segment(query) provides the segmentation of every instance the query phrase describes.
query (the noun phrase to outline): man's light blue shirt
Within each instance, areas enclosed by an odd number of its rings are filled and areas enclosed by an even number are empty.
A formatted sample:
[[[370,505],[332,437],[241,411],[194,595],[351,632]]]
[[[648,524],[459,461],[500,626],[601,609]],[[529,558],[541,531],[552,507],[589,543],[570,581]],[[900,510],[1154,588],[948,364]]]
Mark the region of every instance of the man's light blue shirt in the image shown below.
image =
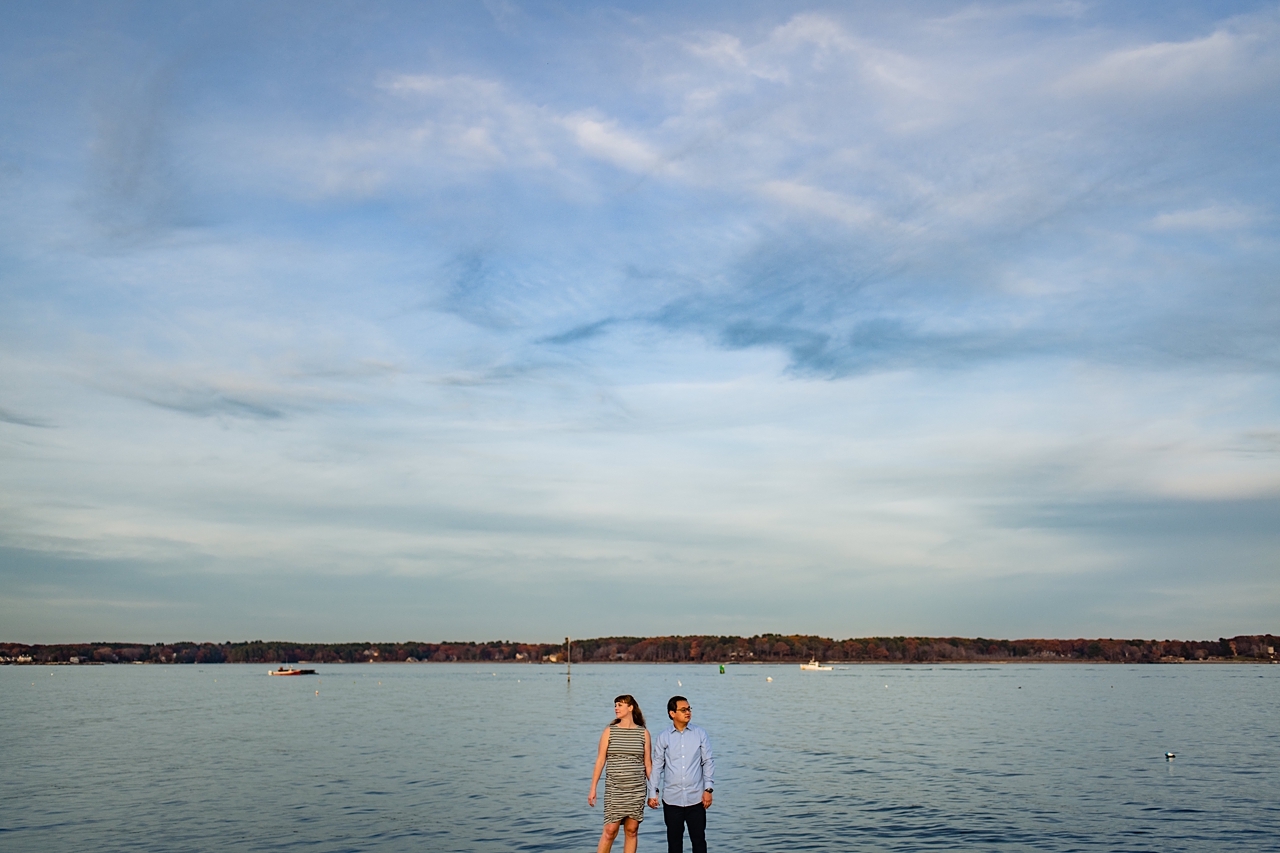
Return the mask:
[[[654,740],[652,770],[649,785],[649,798],[656,798],[661,784],[663,802],[676,806],[691,806],[701,803],[704,790],[713,788],[714,762],[707,732],[698,726],[689,724],[682,733],[674,727],[660,733]]]

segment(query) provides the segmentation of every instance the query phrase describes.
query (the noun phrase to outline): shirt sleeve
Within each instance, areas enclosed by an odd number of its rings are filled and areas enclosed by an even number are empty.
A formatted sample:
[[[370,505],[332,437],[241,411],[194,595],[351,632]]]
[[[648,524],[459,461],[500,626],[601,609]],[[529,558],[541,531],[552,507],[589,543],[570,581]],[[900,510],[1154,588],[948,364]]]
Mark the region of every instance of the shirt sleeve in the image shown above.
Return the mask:
[[[714,788],[714,761],[709,736],[702,729],[700,741],[701,762],[703,781],[703,789]]]
[[[653,741],[652,756],[652,768],[648,783],[648,798],[652,799],[658,797],[658,790],[663,774],[666,763],[667,740],[664,733],[660,733]]]

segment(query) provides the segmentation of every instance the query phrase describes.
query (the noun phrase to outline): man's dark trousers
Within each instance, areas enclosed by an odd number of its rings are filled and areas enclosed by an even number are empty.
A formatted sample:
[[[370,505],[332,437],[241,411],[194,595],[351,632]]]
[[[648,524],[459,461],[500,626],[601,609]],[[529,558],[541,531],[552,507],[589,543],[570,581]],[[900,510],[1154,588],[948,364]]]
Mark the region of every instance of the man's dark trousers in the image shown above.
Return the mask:
[[[706,808],[700,803],[690,806],[676,806],[663,802],[664,821],[666,826],[669,853],[682,853],[684,828],[687,824],[693,853],[706,853],[707,847],[705,838],[706,816]]]

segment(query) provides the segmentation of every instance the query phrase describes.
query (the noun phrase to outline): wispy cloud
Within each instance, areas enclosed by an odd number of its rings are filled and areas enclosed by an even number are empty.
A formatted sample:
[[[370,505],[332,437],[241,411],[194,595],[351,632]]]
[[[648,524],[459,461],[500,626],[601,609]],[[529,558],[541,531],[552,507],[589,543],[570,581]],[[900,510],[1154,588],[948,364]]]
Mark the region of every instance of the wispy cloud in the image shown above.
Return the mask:
[[[21,426],[37,428],[49,428],[55,425],[52,422],[39,418],[21,415],[5,408],[0,408],[0,422]]]
[[[813,213],[836,220],[852,227],[888,224],[877,212],[865,205],[836,193],[795,182],[774,180],[765,183],[761,189],[764,194],[798,210]]]
[[[1212,231],[1235,230],[1246,228],[1258,223],[1262,217],[1257,209],[1211,205],[1206,207],[1190,210],[1173,211],[1159,214],[1151,220],[1151,227],[1157,230],[1172,231]]]
[[[110,394],[180,414],[202,417],[260,420],[276,420],[351,403],[353,397],[342,387],[344,381],[359,380],[384,374],[358,365],[343,369],[298,372],[284,365],[254,374],[236,373],[194,365],[169,365],[162,368],[127,369],[117,366],[107,373],[82,375],[81,381]]]
[[[543,343],[558,345],[570,344],[592,339],[604,333],[612,326],[616,325],[620,321],[615,318],[607,318],[579,326],[558,334],[548,336],[539,340]]]
[[[1063,92],[1082,94],[1103,94],[1110,97],[1147,97],[1168,96],[1184,101],[1192,98],[1215,97],[1243,97],[1255,94],[1260,86],[1274,85],[1280,77],[1280,20],[1273,9],[1265,12],[1236,18],[1208,35],[1180,41],[1160,41],[1114,50],[1066,74],[1058,85]]]
[[[587,115],[575,115],[564,118],[564,122],[583,152],[626,170],[636,172],[648,172],[656,170],[661,164],[659,154],[643,141],[620,130],[615,120],[601,120]]]

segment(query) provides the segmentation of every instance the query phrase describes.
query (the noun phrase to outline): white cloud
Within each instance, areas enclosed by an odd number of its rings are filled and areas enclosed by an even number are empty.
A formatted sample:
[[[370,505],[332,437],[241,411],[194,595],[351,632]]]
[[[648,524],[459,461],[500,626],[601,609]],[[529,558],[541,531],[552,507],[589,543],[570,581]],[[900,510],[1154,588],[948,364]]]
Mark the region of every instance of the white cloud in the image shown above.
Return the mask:
[[[1054,88],[1061,93],[1071,95],[1171,96],[1179,99],[1243,95],[1261,84],[1274,85],[1280,77],[1280,30],[1274,14],[1238,19],[1206,36],[1190,40],[1157,42],[1116,50],[1063,76]]]
[[[778,27],[770,33],[770,41],[776,44],[791,47],[811,45],[825,51],[855,51],[858,45],[837,22],[825,16],[814,14],[798,14],[785,24]]]
[[[916,96],[928,96],[931,88],[922,77],[920,63],[906,54],[852,35],[836,21],[820,15],[800,14],[773,31],[762,49],[766,52],[783,51],[796,51],[805,47],[817,48],[812,60],[816,66],[826,63],[832,55],[842,55],[853,60],[855,69],[863,79],[885,85],[899,94],[907,93]]]
[[[417,139],[425,145],[441,144],[455,152],[480,154],[496,162],[551,167],[558,161],[550,152],[558,149],[563,157],[566,142],[593,158],[633,172],[651,171],[662,166],[660,153],[637,135],[622,130],[617,119],[586,111],[564,114],[511,96],[500,82],[465,76],[446,78],[428,75],[397,75],[382,84],[383,89],[398,94],[429,97],[428,114],[434,130],[430,135],[419,133]]]
[[[657,152],[650,146],[636,137],[618,129],[617,122],[612,120],[602,120],[584,115],[574,115],[563,118],[563,125],[571,131],[578,146],[592,157],[632,172],[650,172],[668,169]]]
[[[975,3],[936,20],[932,23],[939,26],[954,26],[958,24],[982,23],[1020,18],[1081,18],[1088,10],[1088,4],[1075,0],[1035,0],[1035,2],[995,3]]]
[[[836,193],[795,182],[778,180],[767,182],[760,187],[763,194],[795,209],[833,219],[850,226],[863,228],[885,224],[885,220],[871,207]]]
[[[499,170],[554,175],[561,190],[588,182],[584,158],[632,173],[677,174],[678,169],[665,159],[660,148],[598,109],[560,112],[514,96],[501,82],[466,75],[448,76],[400,74],[384,77],[377,88],[394,97],[360,129],[321,133],[298,127],[266,130],[250,147],[257,155],[236,160],[246,182],[257,169],[288,179],[302,196],[365,196],[409,191],[426,183],[467,183]]]
[[[551,166],[555,161],[548,153],[547,131],[553,119],[546,111],[510,96],[501,82],[464,75],[445,77],[426,75],[394,75],[381,84],[381,89],[409,99],[408,103],[420,105],[417,117],[410,113],[409,121],[415,123],[407,135],[404,127],[391,127],[390,142],[395,147],[417,146],[421,149],[433,149],[460,159],[489,167],[509,164]]]
[[[1262,217],[1258,211],[1252,208],[1217,205],[1211,205],[1206,207],[1158,214],[1151,222],[1151,228],[1161,231],[1210,231],[1237,230],[1250,227],[1260,222]]]
[[[732,35],[724,33],[711,33],[686,43],[690,53],[719,65],[734,69],[748,69],[748,57],[740,39]]]

